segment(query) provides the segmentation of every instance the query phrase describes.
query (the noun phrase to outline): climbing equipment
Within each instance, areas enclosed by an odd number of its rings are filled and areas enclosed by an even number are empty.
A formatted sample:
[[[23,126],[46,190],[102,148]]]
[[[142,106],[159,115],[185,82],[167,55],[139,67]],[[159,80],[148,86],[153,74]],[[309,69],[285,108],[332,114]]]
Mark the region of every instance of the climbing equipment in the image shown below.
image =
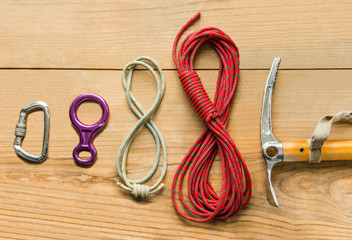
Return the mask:
[[[73,125],[80,134],[80,141],[78,145],[74,148],[73,152],[73,156],[75,163],[81,166],[89,166],[93,164],[96,160],[97,152],[93,144],[93,141],[96,133],[100,131],[106,124],[109,116],[109,108],[105,100],[101,96],[94,94],[84,94],[79,96],[72,102],[69,113],[71,121]],[[88,100],[91,100],[96,102],[101,106],[102,110],[102,116],[100,120],[96,123],[92,125],[88,125],[84,124],[78,120],[76,112],[78,108],[81,103]],[[81,159],[78,154],[83,151],[87,151],[91,153],[91,157],[87,159]]]
[[[79,133],[80,137],[80,141],[78,145],[74,148],[73,152],[73,156],[75,163],[81,166],[89,166],[93,164],[96,160],[97,152],[93,144],[93,141],[96,133],[100,131],[106,124],[108,120],[109,114],[109,108],[105,100],[101,96],[94,94],[84,94],[77,97],[72,103],[70,107],[69,113],[71,121],[73,125]],[[78,108],[81,103],[88,100],[96,102],[101,106],[102,112],[102,116],[100,120],[96,123],[92,125],[87,125],[80,122],[78,118],[76,113]],[[78,154],[83,151],[87,151],[91,154],[90,158],[86,159],[81,159]]]
[[[172,185],[172,201],[177,212],[185,219],[198,222],[205,222],[211,219],[224,219],[233,215],[248,204],[251,196],[251,184],[250,175],[245,164],[230,135],[226,130],[239,76],[239,56],[237,47],[228,35],[219,29],[211,27],[202,29],[187,36],[182,42],[176,54],[177,44],[183,32],[201,16],[199,12],[181,28],[176,37],[173,47],[173,59],[178,71],[181,83],[188,98],[206,125],[204,131],[184,158],[176,171]],[[193,63],[196,52],[202,44],[208,44],[214,48],[219,55],[221,61],[220,66],[214,102],[212,103],[203,86],[198,75],[193,68]],[[214,190],[209,179],[209,172],[218,152],[220,152],[222,167],[222,188],[219,196]],[[183,179],[189,167],[188,190],[190,201],[194,206],[195,210],[190,208],[189,204],[184,199],[182,192]],[[179,198],[186,210],[202,218],[195,218],[183,213],[176,202],[176,189],[177,185]]]
[[[13,145],[16,152],[19,156],[31,162],[39,163],[43,162],[46,158],[48,154],[48,148],[50,124],[49,119],[50,114],[48,105],[44,102],[40,101],[35,101],[23,107],[20,112],[18,124],[16,125],[15,134],[15,139]],[[26,134],[26,122],[28,114],[32,112],[41,109],[44,114],[44,132],[42,149],[42,153],[38,156],[30,154],[23,150],[21,146],[24,138]]]
[[[128,191],[130,191],[133,196],[137,198],[146,198],[151,193],[157,192],[159,190],[165,185],[161,182],[165,176],[167,168],[167,159],[166,146],[162,136],[156,125],[151,119],[151,118],[158,108],[162,100],[165,89],[165,79],[161,68],[154,60],[148,57],[141,56],[126,65],[123,70],[122,75],[122,82],[126,92],[126,96],[128,104],[132,111],[139,119],[133,128],[132,128],[119,149],[116,160],[116,170],[119,177],[124,183],[117,182],[118,186]],[[145,125],[154,137],[156,144],[156,158],[152,168],[145,177],[135,180],[128,179],[126,172],[126,165],[128,152],[133,141],[139,129],[143,127]],[[151,72],[155,80],[157,88],[157,95],[153,104],[149,110],[145,111],[131,93],[131,87],[132,77],[136,66],[139,65],[145,67]],[[151,178],[155,173],[159,164],[160,154],[161,149],[163,160],[162,171],[160,176],[156,183],[150,187],[143,184]],[[160,78],[153,69],[156,68],[160,76]],[[151,62],[150,66],[147,62]],[[122,161],[120,161],[122,155]]]
[[[275,83],[278,69],[281,59],[277,57],[274,60],[268,76],[264,92],[261,120],[261,135],[262,153],[266,163],[267,177],[270,189],[271,196],[269,195],[269,203],[277,207],[280,206],[278,202],[272,182],[272,171],[277,163],[283,162],[306,161],[310,163],[318,163],[321,161],[352,160],[352,140],[327,140],[330,134],[331,126],[334,122],[341,121],[345,121],[352,122],[352,112],[350,111],[341,112],[325,116],[321,118],[316,127],[310,140],[304,141],[291,141],[279,142],[274,136],[272,130],[271,110],[273,89]]]

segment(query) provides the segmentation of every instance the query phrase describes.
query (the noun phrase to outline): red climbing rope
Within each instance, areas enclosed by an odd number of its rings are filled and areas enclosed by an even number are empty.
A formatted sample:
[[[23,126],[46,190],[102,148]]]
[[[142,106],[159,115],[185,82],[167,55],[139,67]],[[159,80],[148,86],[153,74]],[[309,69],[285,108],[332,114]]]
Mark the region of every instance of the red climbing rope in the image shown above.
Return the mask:
[[[190,101],[206,125],[206,128],[182,161],[175,174],[172,186],[172,199],[175,209],[182,217],[192,221],[205,222],[211,219],[225,219],[237,213],[239,209],[247,205],[251,196],[251,184],[250,175],[245,163],[226,129],[239,75],[239,56],[237,47],[228,35],[216,28],[204,28],[189,35],[182,42],[176,54],[176,48],[181,35],[188,27],[200,17],[200,12],[185,24],[178,33],[173,46],[173,59],[178,70],[181,83]],[[193,69],[193,63],[196,52],[202,44],[208,44],[214,48],[220,57],[220,66],[214,102],[212,103],[203,86],[197,74]],[[222,185],[220,195],[215,192],[209,180],[209,172],[218,152],[220,153],[222,168]],[[190,201],[194,206],[193,210],[186,202],[182,193],[183,181],[189,166],[188,191]],[[187,210],[200,218],[195,218],[186,214],[180,210],[176,202],[176,189],[177,183],[180,200]]]

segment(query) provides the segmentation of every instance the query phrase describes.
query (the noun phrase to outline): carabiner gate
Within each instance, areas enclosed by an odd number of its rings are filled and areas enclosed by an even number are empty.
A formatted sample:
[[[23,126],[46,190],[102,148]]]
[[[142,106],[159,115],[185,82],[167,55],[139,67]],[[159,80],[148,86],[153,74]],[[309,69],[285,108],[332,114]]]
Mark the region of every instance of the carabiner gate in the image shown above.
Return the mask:
[[[48,154],[49,131],[49,114],[50,114],[48,105],[44,102],[40,101],[35,101],[23,107],[20,113],[18,124],[16,125],[15,134],[16,137],[14,141],[14,148],[17,154],[21,157],[27,160],[32,162],[39,163],[45,160]],[[42,152],[40,156],[30,154],[23,150],[21,147],[23,140],[26,134],[26,122],[28,114],[36,110],[42,109],[44,113],[44,132],[43,141]]]

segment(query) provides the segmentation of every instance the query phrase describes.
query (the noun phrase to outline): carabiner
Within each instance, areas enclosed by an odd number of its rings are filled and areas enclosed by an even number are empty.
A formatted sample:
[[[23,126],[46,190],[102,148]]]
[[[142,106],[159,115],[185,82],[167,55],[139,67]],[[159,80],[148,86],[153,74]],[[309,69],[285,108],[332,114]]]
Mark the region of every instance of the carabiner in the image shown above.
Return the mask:
[[[16,137],[14,141],[14,148],[17,154],[21,157],[29,161],[37,163],[43,162],[46,158],[48,154],[49,131],[49,116],[50,114],[48,105],[44,102],[40,101],[35,101],[23,107],[20,113],[18,124],[16,125],[15,134]],[[43,141],[42,152],[40,156],[30,154],[23,150],[21,147],[23,140],[26,134],[26,122],[28,114],[32,112],[41,109],[44,113],[44,132]]]

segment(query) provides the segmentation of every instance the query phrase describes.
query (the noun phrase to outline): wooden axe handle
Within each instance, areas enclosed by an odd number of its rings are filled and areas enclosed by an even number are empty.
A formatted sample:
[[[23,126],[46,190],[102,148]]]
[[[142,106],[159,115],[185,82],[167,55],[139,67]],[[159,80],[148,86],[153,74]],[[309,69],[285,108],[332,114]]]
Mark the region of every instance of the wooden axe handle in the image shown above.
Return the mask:
[[[352,140],[326,140],[322,148],[322,161],[348,160],[352,160]],[[283,142],[284,156],[284,161],[308,161],[309,155],[309,146],[307,141],[291,141],[287,142]]]

